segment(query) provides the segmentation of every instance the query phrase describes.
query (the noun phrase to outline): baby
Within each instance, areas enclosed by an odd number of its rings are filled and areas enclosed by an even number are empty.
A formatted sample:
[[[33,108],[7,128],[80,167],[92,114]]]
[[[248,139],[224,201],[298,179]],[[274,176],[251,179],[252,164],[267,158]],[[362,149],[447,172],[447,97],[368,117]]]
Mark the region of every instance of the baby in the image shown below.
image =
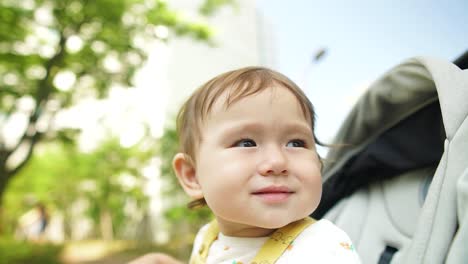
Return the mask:
[[[349,238],[344,232],[327,220],[316,221],[308,217],[318,206],[321,196],[321,161],[316,151],[314,131],[314,111],[311,103],[300,88],[285,76],[272,70],[259,67],[246,67],[219,75],[206,83],[192,94],[179,113],[177,122],[180,146],[180,152],[173,158],[173,167],[180,183],[185,191],[193,200],[188,206],[195,207],[207,205],[215,215],[215,220],[201,228],[196,237],[190,263],[357,263],[361,262]]]

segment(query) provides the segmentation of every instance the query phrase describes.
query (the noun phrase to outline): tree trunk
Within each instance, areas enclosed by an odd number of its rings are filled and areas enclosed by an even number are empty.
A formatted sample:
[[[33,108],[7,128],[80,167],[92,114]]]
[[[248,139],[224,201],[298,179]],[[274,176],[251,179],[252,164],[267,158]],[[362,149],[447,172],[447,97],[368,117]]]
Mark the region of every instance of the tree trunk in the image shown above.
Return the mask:
[[[72,216],[70,211],[71,210],[65,207],[61,207],[64,208],[63,213],[64,213],[63,218],[63,228],[64,240],[67,241],[72,240],[73,238],[72,233],[73,225]]]
[[[4,220],[3,199],[4,193],[6,189],[9,179],[6,169],[3,163],[0,166],[2,166],[0,169],[0,235],[3,234],[4,228]]]
[[[103,209],[100,214],[100,225],[101,235],[103,239],[109,241],[113,240],[113,228],[112,217],[110,211],[106,208],[107,209]]]
[[[0,204],[0,237],[3,233],[3,226],[4,222],[3,207],[1,203]]]

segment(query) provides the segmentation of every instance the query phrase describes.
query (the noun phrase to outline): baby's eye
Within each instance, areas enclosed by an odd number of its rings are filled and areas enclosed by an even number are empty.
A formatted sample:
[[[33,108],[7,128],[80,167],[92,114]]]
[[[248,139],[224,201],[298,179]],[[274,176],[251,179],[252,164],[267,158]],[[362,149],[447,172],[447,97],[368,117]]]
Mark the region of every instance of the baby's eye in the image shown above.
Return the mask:
[[[254,140],[248,139],[242,139],[238,141],[232,146],[237,147],[256,147],[257,145]]]
[[[304,140],[296,139],[289,141],[286,146],[289,147],[301,148],[305,148],[306,146],[306,144]]]

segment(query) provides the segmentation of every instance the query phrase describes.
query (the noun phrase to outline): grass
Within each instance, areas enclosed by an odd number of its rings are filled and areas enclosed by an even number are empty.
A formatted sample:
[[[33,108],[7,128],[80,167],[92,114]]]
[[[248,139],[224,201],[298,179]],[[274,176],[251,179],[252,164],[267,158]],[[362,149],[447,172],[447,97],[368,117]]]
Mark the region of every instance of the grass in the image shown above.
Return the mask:
[[[33,264],[38,263],[48,263],[52,264],[61,263],[60,256],[63,246],[59,245],[47,244],[35,244],[18,241],[12,239],[4,238],[0,238],[0,264],[23,264],[29,263]]]
[[[109,241],[94,240],[71,242],[62,245],[30,243],[17,241],[10,239],[0,238],[0,264],[35,264],[44,263],[53,264],[64,263],[71,264],[79,263],[83,264],[106,263],[126,263],[131,260],[150,252],[164,252],[182,260],[187,260],[190,253],[190,248],[180,248],[175,245],[158,245],[128,241]]]

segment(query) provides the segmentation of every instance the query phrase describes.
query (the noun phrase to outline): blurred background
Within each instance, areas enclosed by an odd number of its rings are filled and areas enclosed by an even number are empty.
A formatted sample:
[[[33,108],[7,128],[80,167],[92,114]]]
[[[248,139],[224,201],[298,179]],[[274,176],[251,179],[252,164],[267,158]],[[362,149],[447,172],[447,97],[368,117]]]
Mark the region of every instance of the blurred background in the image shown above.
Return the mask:
[[[249,65],[263,65],[284,73],[300,85],[315,105],[318,117],[317,134],[322,141],[330,141],[352,105],[371,83],[391,67],[410,57],[423,55],[453,60],[468,48],[468,2],[463,0],[433,1],[356,1],[345,3],[341,1],[219,0],[21,0],[0,0],[0,263],[123,263],[147,252],[163,251],[187,260],[196,230],[211,217],[207,210],[189,211],[185,206],[188,200],[177,185],[169,163],[177,149],[174,118],[181,104],[191,92],[210,78],[222,72]]]

